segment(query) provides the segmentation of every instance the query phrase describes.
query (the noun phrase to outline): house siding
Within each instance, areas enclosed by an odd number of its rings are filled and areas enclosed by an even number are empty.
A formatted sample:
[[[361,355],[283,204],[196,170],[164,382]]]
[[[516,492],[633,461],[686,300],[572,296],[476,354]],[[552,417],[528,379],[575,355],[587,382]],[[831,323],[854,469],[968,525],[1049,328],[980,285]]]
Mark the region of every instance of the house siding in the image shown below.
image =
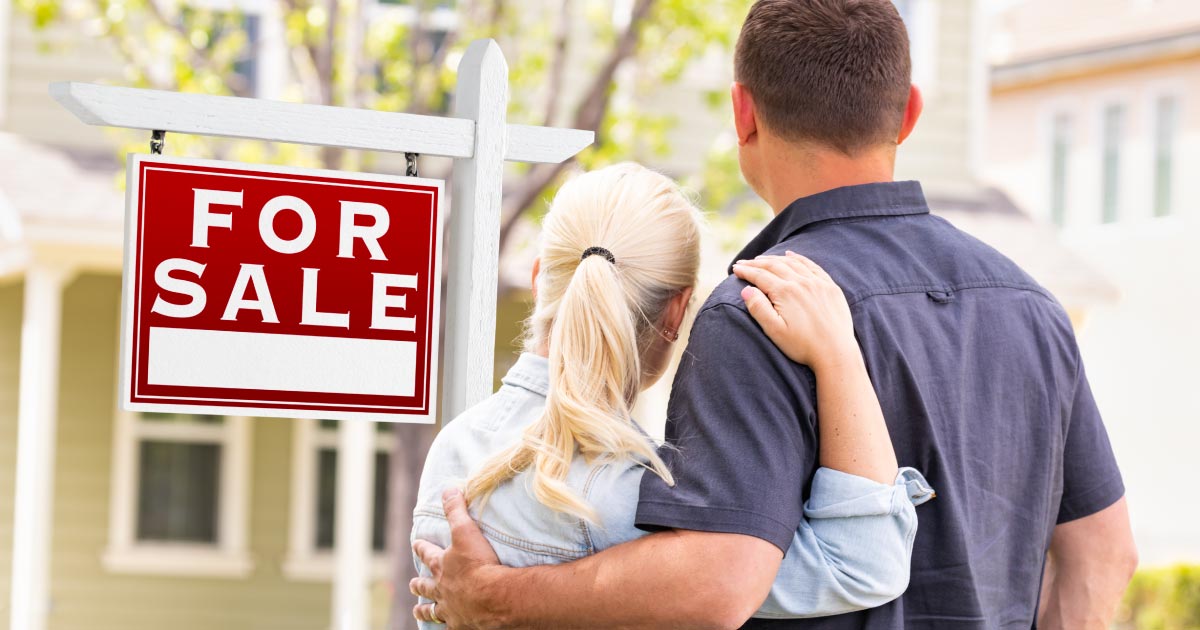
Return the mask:
[[[971,79],[972,65],[975,56],[973,47],[984,43],[972,40],[977,20],[982,19],[974,0],[942,0],[937,3],[937,33],[938,43],[933,72],[937,79],[933,86],[917,86],[924,88],[925,110],[912,135],[898,151],[896,179],[919,179],[928,194],[969,195],[977,189],[971,158],[971,90],[976,89]]]
[[[85,150],[111,150],[115,140],[111,133],[102,128],[80,124],[73,115],[54,101],[48,91],[48,83],[70,80],[124,84],[123,65],[107,39],[87,35],[78,22],[67,22],[36,31],[27,14],[14,10],[11,16],[9,48],[9,74],[6,94],[0,95],[6,99],[7,113],[3,123],[3,129],[33,140]]]
[[[329,627],[330,584],[288,580],[280,570],[287,551],[290,494],[291,424],[285,419],[254,419],[248,540],[255,567],[246,579],[202,578],[113,574],[104,569],[100,558],[107,547],[118,339],[120,278],[113,275],[83,274],[69,284],[64,293],[51,569],[50,630],[124,630],[141,629],[322,630]],[[14,480],[21,317],[23,283],[0,285],[0,487],[12,489]],[[11,566],[12,492],[0,493],[0,628],[8,628],[7,608]],[[383,627],[388,604],[387,585],[379,584],[372,592],[373,627]]]

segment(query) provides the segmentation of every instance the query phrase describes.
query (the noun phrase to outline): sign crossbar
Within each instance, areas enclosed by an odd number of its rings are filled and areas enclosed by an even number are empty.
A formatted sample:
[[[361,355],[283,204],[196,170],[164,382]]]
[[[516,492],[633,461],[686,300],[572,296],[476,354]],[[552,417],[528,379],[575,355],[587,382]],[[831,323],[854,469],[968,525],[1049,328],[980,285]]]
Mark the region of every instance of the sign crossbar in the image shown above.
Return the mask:
[[[161,131],[390,152],[407,152],[456,158],[474,158],[476,127],[475,120],[235,97],[185,93],[74,82],[50,83],[50,93],[59,103],[89,125]],[[532,163],[558,163],[570,158],[594,141],[593,131],[508,124],[505,160]]]

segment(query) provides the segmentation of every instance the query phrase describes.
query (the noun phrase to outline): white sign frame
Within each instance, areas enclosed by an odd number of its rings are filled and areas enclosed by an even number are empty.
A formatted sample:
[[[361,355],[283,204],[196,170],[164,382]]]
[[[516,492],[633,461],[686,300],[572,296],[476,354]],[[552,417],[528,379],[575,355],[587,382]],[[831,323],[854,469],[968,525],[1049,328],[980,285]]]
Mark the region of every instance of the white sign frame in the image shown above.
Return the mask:
[[[127,200],[125,222],[121,341],[120,350],[119,400],[123,408],[130,411],[270,417],[351,420],[369,420],[378,422],[432,424],[437,419],[440,358],[438,341],[441,330],[441,273],[443,269],[445,212],[447,205],[445,181],[427,178],[271,165],[248,165],[229,161],[140,154],[128,154],[127,159],[126,184]],[[138,215],[143,185],[139,180],[140,164],[148,160],[159,164],[224,168],[245,168],[282,175],[304,175],[350,180],[430,187],[438,190],[438,204],[434,226],[433,242],[436,259],[432,261],[431,290],[432,314],[427,327],[426,347],[429,357],[426,376],[428,380],[428,408],[425,414],[392,414],[377,412],[328,411],[300,409],[283,409],[266,405],[260,407],[133,402],[131,398],[133,344],[137,342],[133,313],[140,295],[136,277],[138,254],[134,246],[140,242]],[[142,269],[143,285],[148,284],[147,270]]]

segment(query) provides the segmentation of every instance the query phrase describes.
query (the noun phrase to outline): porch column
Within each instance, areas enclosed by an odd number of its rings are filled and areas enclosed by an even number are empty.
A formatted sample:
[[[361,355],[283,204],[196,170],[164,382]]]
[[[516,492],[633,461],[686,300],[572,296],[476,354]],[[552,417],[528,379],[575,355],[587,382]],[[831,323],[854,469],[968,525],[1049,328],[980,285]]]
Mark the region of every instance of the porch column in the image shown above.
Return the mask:
[[[62,292],[70,274],[65,269],[32,264],[25,275],[20,362],[18,421],[9,628],[26,630],[45,630],[49,605],[49,566],[52,532],[53,488],[61,322]]]
[[[370,623],[369,595],[372,552],[371,538],[373,502],[375,446],[375,426],[373,422],[362,420],[348,420],[339,422],[339,438],[337,464],[337,482],[335,516],[335,571],[333,587],[332,626],[334,630],[366,630]]]

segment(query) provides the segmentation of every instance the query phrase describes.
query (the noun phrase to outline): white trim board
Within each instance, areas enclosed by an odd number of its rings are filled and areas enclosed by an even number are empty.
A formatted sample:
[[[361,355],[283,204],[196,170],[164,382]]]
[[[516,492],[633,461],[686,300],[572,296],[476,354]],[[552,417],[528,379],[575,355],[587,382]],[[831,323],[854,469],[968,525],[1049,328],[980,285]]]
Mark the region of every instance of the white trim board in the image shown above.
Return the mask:
[[[299,403],[257,399],[246,396],[230,399],[207,397],[160,395],[147,396],[153,399],[130,402],[130,396],[143,396],[135,388],[133,354],[150,350],[140,348],[140,337],[134,327],[134,314],[141,298],[138,275],[134,272],[141,254],[138,248],[143,239],[138,203],[143,203],[144,182],[141,164],[147,163],[146,171],[172,170],[171,166],[194,166],[253,171],[252,175],[240,173],[229,177],[286,181],[293,175],[360,181],[364,184],[353,184],[340,181],[330,186],[372,188],[374,184],[385,183],[395,186],[436,188],[438,205],[429,238],[430,251],[437,253],[426,272],[432,278],[440,277],[444,242],[443,236],[448,204],[443,181],[425,178],[268,165],[251,165],[215,160],[129,154],[126,159],[127,215],[124,259],[119,397],[125,410],[222,415],[231,414],[259,417],[349,419],[430,424],[436,419],[440,354],[437,347],[441,317],[441,282],[430,282],[432,308],[425,340],[428,353],[428,369],[421,387],[427,397],[424,414],[419,407],[382,407],[366,404],[313,402]],[[163,356],[158,364],[173,364],[174,372],[208,370],[211,376],[214,365],[223,365],[224,361],[202,355],[197,358]],[[247,380],[248,376],[235,371],[230,374]],[[279,359],[277,346],[269,356]],[[328,406],[342,407],[337,410],[323,409]],[[154,370],[150,370],[149,379],[155,379]],[[283,386],[279,391],[297,391]],[[170,371],[159,369],[159,377]],[[416,357],[417,361],[426,361],[425,357]]]

